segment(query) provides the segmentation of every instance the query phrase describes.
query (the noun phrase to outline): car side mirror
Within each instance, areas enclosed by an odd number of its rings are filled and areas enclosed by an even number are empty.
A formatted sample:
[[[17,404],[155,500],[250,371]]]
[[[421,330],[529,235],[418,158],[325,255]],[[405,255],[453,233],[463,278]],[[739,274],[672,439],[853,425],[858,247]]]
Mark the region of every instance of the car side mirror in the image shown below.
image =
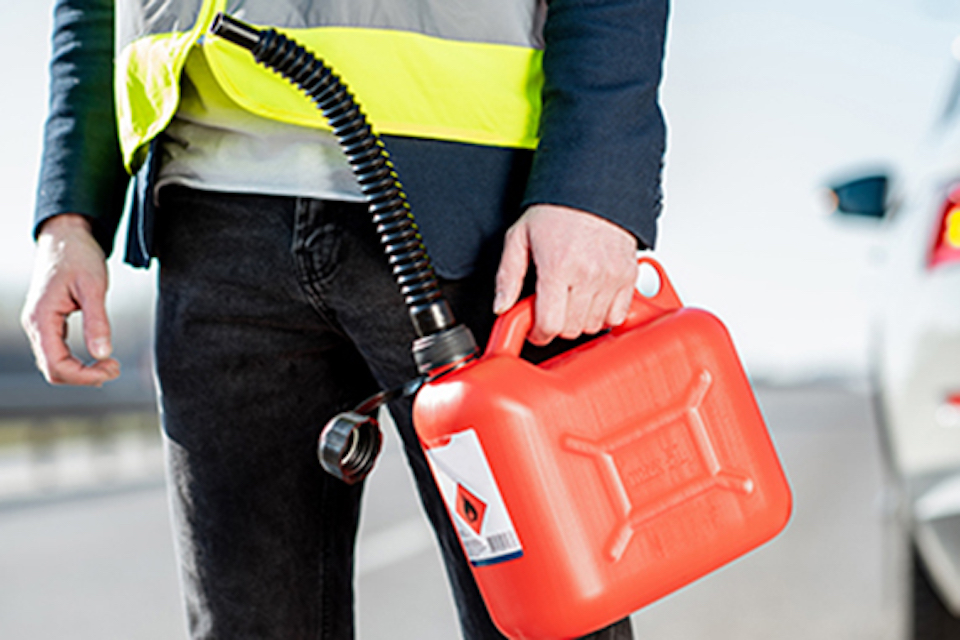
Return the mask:
[[[878,219],[882,219],[889,213],[888,191],[890,183],[890,177],[886,174],[876,174],[861,177],[830,186],[829,189],[833,197],[835,208],[835,213],[843,215],[856,216]]]

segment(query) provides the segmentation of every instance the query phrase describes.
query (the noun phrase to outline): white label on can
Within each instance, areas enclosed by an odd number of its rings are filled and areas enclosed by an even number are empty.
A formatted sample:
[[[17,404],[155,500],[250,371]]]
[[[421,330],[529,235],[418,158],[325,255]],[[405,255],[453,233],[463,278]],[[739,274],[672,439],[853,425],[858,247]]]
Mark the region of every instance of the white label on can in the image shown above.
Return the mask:
[[[435,478],[461,540],[469,560],[473,566],[490,565],[522,557],[523,550],[513,524],[478,437],[474,429],[468,429],[451,437],[448,444],[428,449],[426,453]]]

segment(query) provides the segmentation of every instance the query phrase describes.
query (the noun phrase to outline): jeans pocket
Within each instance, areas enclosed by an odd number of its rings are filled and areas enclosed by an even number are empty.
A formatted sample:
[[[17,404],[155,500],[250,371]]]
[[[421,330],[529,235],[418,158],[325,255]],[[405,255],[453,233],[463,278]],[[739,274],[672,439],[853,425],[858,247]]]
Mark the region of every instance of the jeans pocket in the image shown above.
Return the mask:
[[[296,261],[298,273],[302,285],[312,288],[318,287],[323,288],[336,274],[340,265],[340,259],[342,231],[334,215],[329,210],[326,202],[318,200],[301,198],[297,200],[291,249]]]

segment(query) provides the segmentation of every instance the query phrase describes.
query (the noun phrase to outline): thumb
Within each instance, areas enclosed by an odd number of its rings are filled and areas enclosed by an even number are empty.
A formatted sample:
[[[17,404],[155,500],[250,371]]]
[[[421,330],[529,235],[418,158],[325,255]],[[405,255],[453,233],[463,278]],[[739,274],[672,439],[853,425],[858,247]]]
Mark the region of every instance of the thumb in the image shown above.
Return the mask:
[[[513,226],[506,234],[502,256],[496,276],[496,291],[494,301],[494,313],[499,315],[510,309],[519,298],[528,266],[529,252],[529,242],[526,228],[521,222]]]
[[[106,287],[98,283],[79,287],[77,298],[82,312],[84,340],[89,353],[98,360],[103,360],[109,357],[112,351],[111,330],[105,307],[105,301]]]

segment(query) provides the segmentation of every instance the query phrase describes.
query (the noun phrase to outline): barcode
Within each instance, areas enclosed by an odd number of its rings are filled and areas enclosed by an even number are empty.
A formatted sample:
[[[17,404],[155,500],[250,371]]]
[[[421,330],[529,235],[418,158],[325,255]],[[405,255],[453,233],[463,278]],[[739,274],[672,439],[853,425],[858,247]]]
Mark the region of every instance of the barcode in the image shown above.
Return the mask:
[[[486,541],[491,551],[495,553],[506,550],[515,550],[520,546],[512,532],[509,531],[489,536]]]

